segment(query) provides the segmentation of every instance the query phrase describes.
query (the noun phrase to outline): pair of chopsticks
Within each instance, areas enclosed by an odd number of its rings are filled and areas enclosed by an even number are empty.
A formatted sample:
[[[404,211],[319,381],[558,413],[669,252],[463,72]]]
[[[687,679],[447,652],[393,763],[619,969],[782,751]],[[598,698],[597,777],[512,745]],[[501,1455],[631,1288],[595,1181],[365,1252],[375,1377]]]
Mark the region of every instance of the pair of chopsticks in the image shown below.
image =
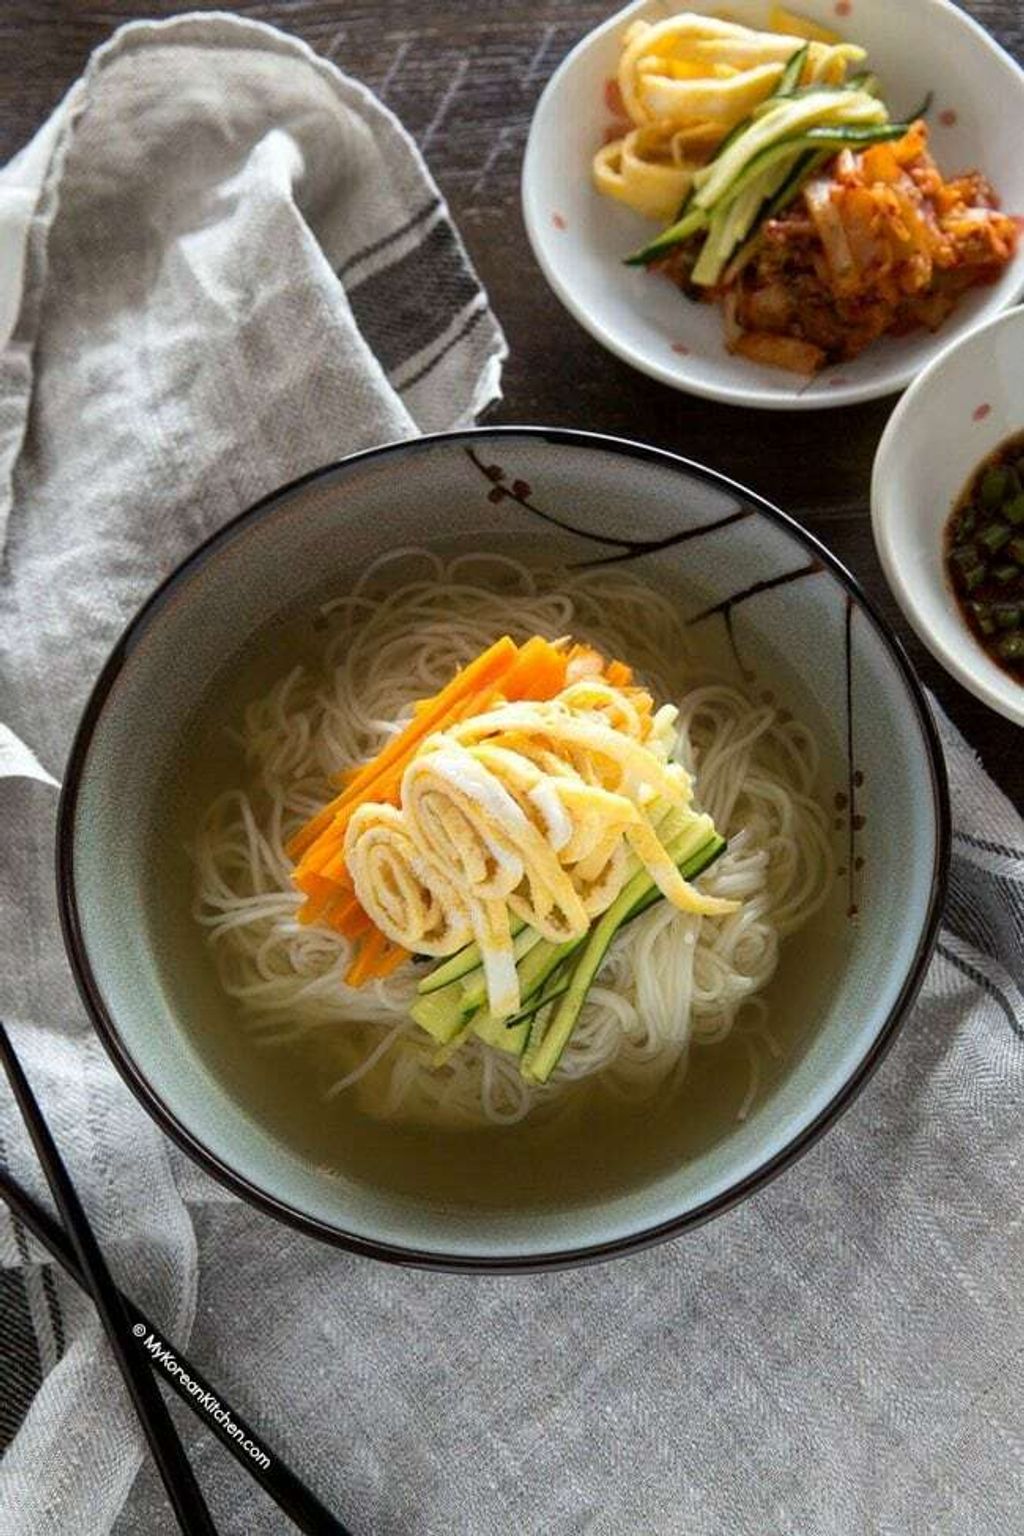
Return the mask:
[[[1,1167],[0,1198],[92,1299],[101,1319],[182,1532],[187,1536],[216,1536],[216,1529],[152,1371],[159,1370],[167,1384],[189,1405],[302,1532],[312,1536],[352,1536],[348,1531],[206,1380],[181,1352],[167,1342],[140,1309],[117,1288],[4,1025],[0,1020],[0,1057],[64,1225],[64,1229]]]

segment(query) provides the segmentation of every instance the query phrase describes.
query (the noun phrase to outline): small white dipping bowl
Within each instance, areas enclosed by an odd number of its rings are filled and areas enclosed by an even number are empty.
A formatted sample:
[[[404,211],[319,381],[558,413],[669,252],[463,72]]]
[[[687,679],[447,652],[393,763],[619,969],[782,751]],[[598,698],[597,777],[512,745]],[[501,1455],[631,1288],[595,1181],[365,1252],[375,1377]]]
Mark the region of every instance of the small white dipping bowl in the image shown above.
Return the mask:
[[[875,459],[872,483],[872,519],[876,547],[892,591],[915,631],[945,668],[976,696],[1015,723],[1024,726],[1024,686],[990,659],[966,625],[947,577],[943,555],[943,529],[956,502],[979,463],[1009,437],[1024,432],[1024,307],[995,317],[952,344],[917,378],[891,416]]]
[[[828,368],[811,380],[732,355],[726,350],[720,306],[689,302],[666,279],[623,265],[623,258],[651,238],[657,226],[593,189],[590,164],[612,118],[604,98],[605,82],[616,73],[623,31],[634,18],[659,20],[679,11],[714,12],[718,0],[644,0],[623,9],[585,37],[554,73],[536,108],[523,164],[522,195],[526,229],[543,274],[564,306],[604,347],[641,371],[677,389],[731,403],[765,409],[820,409],[873,399],[903,390],[950,340],[1016,302],[1024,288],[1024,244],[995,284],[971,289],[937,333],[920,330],[906,336],[882,338],[853,361]],[[1024,156],[1020,147],[1024,117],[1024,72],[973,19],[947,0],[794,0],[791,9],[865,46],[892,115],[912,113],[930,91],[934,95],[929,117],[932,152],[946,175],[978,167],[989,177],[1007,211],[1024,215]],[[729,15],[755,28],[767,24],[770,0],[729,0]]]

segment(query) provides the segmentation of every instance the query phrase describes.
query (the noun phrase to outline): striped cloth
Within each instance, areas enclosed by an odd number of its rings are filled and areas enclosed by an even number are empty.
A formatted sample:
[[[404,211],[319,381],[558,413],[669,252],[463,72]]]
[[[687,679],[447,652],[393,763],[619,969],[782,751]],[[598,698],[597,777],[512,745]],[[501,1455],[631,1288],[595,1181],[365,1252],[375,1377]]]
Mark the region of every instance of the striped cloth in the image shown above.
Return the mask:
[[[1024,827],[952,727],[939,716],[954,802],[955,852],[946,925],[918,1005],[880,1071],[843,1119],[799,1164],[728,1216],[672,1245],[578,1273],[491,1279],[397,1271],[317,1245],[237,1202],[169,1146],[118,1079],[83,1018],[62,954],[52,895],[53,786],[87,689],[110,643],[144,593],[201,537],[272,487],[323,461],[374,442],[467,421],[496,393],[503,343],[434,186],[400,126],[360,88],[298,44],[262,26],[211,16],[122,29],[0,184],[0,520],[8,526],[0,584],[0,826],[0,1004],[121,1283],[354,1527],[386,1536],[576,1536],[860,1536],[1000,1536],[1021,1530],[1024,1228],[1020,1192],[1024,1074]],[[154,1536],[172,1525],[90,1307],[30,1246],[19,1226],[0,1216],[0,1524],[4,1536]],[[240,1536],[283,1536],[285,1521],[190,1416],[182,1429],[220,1530]],[[0,1089],[0,1158],[31,1188],[43,1186],[7,1092]]]
[[[0,941],[0,1004],[120,1278],[183,1341],[193,1323],[197,1278],[196,1240],[161,1137],[125,1094],[86,1023],[62,958],[52,895],[53,779],[39,760],[60,771],[83,700],[108,648],[142,598],[198,541],[269,490],[335,458],[387,441],[468,424],[498,396],[505,342],[436,186],[403,126],[365,89],[301,43],[269,27],[221,14],[125,26],[100,50],[37,137],[0,173]],[[136,1432],[89,1307],[31,1253],[22,1229],[0,1214],[0,1500],[3,1535],[108,1531],[140,1463]],[[44,1187],[4,1084],[0,1092],[0,1156],[25,1184]],[[166,1510],[149,1529],[167,1529]]]

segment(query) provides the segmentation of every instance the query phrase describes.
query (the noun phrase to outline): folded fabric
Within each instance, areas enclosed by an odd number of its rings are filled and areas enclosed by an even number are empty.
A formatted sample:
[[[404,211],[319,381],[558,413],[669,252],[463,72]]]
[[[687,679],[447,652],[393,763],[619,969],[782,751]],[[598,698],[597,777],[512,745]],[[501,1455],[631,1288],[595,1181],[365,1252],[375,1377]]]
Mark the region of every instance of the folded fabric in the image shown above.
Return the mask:
[[[366,91],[300,43],[268,27],[220,14],[125,26],[97,53],[49,122],[0,176],[0,545],[6,544],[0,581],[0,821],[0,1004],[119,1277],[183,1344],[194,1313],[198,1260],[191,1220],[173,1181],[166,1143],[118,1080],[85,1020],[62,955],[52,892],[53,791],[77,716],[106,651],[141,599],[195,543],[267,491],[321,464],[383,441],[468,423],[497,396],[505,344],[436,186],[402,125]],[[0,1473],[0,1528],[6,1536],[109,1531],[134,1477],[142,1448],[91,1308],[47,1268],[29,1262],[26,1235],[3,1214],[0,1222],[0,1447],[10,1442]],[[5,1085],[0,1093],[0,1159],[37,1192],[44,1188]]]

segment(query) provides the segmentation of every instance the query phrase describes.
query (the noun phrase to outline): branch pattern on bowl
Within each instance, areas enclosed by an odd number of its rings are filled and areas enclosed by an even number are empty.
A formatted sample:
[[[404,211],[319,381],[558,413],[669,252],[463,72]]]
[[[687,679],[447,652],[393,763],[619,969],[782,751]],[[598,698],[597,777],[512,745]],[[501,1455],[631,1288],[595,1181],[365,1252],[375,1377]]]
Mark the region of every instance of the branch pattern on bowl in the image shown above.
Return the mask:
[[[656,539],[638,539],[581,529],[567,519],[536,504],[532,485],[495,462],[485,462],[472,447],[463,449],[469,461],[489,485],[487,500],[496,505],[509,500],[535,517],[575,537],[613,548],[616,553],[570,563],[568,569],[590,569],[629,561],[661,551],[736,524],[753,515],[751,508],[740,507],[723,517]],[[847,861],[836,873],[847,881],[847,918],[855,920],[859,912],[859,878],[865,862],[859,848],[859,834],[865,824],[865,816],[858,808],[857,792],[864,784],[864,773],[856,766],[852,652],[854,599],[846,594],[844,624],[844,684],[846,739],[846,787],[834,793],[835,832],[846,831]],[[738,672],[748,687],[756,682],[756,671],[742,658],[733,621],[734,609],[756,596],[825,571],[822,562],[813,557],[806,564],[758,581],[685,619],[688,628],[720,615]],[[775,703],[774,695],[767,691],[760,696],[765,704]]]
[[[559,516],[541,508],[531,501],[532,488],[524,479],[510,478],[507,471],[497,464],[484,464],[471,448],[466,448],[466,456],[492,485],[487,500],[498,503],[507,498],[540,519],[574,536],[617,549],[619,553],[571,563],[569,569],[590,569],[608,564],[619,563],[668,549],[693,539],[739,522],[753,515],[751,508],[739,508],[722,518],[658,539],[639,539],[605,535],[581,529]]]

